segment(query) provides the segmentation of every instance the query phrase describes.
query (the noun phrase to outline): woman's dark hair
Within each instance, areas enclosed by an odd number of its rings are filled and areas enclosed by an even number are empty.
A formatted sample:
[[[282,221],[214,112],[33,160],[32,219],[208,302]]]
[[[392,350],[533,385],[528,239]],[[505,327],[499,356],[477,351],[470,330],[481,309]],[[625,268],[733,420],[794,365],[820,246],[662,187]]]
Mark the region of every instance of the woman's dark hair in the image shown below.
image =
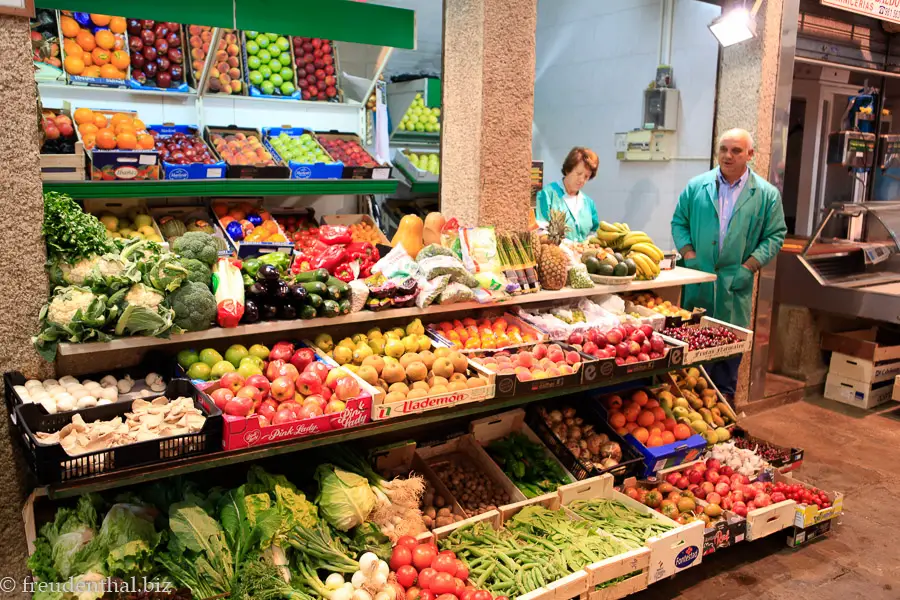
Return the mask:
[[[568,154],[563,163],[562,168],[563,177],[567,175],[577,167],[579,163],[584,164],[589,170],[591,174],[589,179],[593,179],[596,176],[599,165],[599,160],[597,154],[588,148],[582,147],[574,147]]]

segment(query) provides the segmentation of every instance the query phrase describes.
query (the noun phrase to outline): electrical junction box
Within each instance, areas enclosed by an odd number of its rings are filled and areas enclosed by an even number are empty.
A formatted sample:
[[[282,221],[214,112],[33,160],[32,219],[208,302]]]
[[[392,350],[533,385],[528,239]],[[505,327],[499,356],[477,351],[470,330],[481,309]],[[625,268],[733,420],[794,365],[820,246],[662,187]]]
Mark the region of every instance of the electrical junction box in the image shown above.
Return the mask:
[[[679,98],[678,90],[670,88],[656,88],[644,90],[644,106],[643,125],[644,129],[663,130],[669,130],[673,131],[677,129]]]
[[[617,134],[617,142],[624,136],[624,146],[620,143],[617,144],[617,159],[628,161],[667,161],[672,159],[676,152],[676,136],[674,131],[662,130],[636,130],[622,134]]]

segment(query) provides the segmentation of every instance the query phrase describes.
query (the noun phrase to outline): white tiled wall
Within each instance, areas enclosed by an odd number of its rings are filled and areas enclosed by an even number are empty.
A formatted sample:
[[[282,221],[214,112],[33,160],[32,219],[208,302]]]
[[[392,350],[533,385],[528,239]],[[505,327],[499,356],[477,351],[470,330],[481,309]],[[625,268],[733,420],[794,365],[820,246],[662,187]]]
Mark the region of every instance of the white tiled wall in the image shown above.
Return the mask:
[[[597,176],[584,190],[595,201],[601,220],[628,222],[633,229],[644,229],[664,248],[671,248],[670,218],[680,192],[690,178],[708,169],[711,152],[718,46],[706,26],[720,11],[719,7],[696,0],[676,0],[673,32],[672,59],[676,87],[681,91],[678,128],[678,155],[684,159],[663,163],[618,162],[615,157],[614,134],[639,127],[642,115],[643,91],[655,75],[658,60],[661,0],[538,0],[538,15],[533,158],[545,161],[545,182],[560,177],[561,162],[572,146],[588,146],[598,153],[601,165]]]

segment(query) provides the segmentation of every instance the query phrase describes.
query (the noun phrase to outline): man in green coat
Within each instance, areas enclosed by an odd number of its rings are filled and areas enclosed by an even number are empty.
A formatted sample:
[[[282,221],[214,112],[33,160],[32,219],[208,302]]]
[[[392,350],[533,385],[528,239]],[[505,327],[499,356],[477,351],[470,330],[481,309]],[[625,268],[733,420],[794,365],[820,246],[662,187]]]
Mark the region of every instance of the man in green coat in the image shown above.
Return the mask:
[[[782,203],[779,191],[747,166],[754,154],[752,137],[746,130],[734,129],[722,134],[718,146],[718,167],[691,180],[681,194],[672,219],[672,233],[675,244],[682,256],[686,267],[717,274],[716,282],[686,286],[683,301],[684,308],[704,307],[709,316],[743,327],[750,326],[753,287],[756,272],[776,256],[782,247],[786,232]],[[740,357],[714,364],[709,374],[723,393],[734,396]]]

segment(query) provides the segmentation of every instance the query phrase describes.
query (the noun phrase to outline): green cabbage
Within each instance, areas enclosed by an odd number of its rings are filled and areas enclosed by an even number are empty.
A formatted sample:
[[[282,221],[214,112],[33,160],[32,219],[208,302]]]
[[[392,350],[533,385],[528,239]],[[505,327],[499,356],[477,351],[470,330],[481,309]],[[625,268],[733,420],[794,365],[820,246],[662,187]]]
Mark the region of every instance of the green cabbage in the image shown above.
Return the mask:
[[[315,476],[319,484],[319,492],[315,502],[328,523],[340,531],[347,531],[364,522],[374,508],[377,500],[366,478],[351,472],[342,470],[330,464],[323,464],[317,468]]]

